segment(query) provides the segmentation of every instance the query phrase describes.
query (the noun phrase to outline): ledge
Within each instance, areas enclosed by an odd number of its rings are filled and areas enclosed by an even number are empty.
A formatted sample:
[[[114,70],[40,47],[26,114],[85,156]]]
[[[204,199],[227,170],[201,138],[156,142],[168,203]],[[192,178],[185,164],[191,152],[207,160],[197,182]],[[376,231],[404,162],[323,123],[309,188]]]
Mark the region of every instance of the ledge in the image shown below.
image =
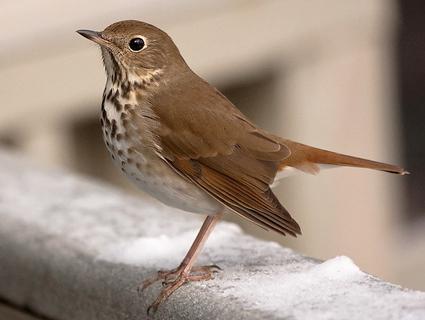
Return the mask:
[[[0,299],[51,319],[146,319],[146,309],[158,293],[161,284],[153,286],[139,298],[136,288],[145,277],[162,268],[170,268],[177,265],[190,245],[202,222],[199,216],[179,212],[156,203],[127,196],[112,188],[83,178],[56,171],[44,170],[23,162],[14,156],[0,152]],[[387,319],[425,319],[425,293],[401,288],[364,273],[347,257],[339,257],[323,262],[300,255],[275,243],[258,240],[241,232],[236,225],[223,222],[215,230],[200,257],[198,263],[217,264],[224,269],[213,280],[184,286],[159,308],[154,318],[161,319]]]

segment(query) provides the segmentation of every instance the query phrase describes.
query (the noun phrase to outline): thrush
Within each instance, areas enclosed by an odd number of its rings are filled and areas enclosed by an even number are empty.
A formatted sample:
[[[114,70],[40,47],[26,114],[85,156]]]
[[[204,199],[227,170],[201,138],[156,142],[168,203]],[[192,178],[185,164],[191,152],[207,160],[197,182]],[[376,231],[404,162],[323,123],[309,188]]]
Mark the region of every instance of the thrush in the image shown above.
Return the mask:
[[[401,167],[323,150],[276,136],[258,127],[243,114],[219,91],[192,71],[186,63],[172,39],[163,31],[152,25],[138,21],[121,21],[111,25],[101,32],[79,29],[78,33],[100,45],[107,78],[101,109],[101,123],[104,141],[113,161],[138,187],[167,205],[190,212],[201,213],[207,216],[192,246],[178,267],[170,271],[160,271],[152,278],[145,281],[142,290],[158,280],[163,280],[164,288],[148,310],[154,310],[177,289],[187,282],[211,279],[217,266],[193,267],[194,263],[209,235],[225,210],[238,215],[265,229],[294,236],[301,234],[300,227],[274,195],[270,187],[293,170],[316,175],[322,166],[348,166],[374,169],[399,174],[408,174]]]

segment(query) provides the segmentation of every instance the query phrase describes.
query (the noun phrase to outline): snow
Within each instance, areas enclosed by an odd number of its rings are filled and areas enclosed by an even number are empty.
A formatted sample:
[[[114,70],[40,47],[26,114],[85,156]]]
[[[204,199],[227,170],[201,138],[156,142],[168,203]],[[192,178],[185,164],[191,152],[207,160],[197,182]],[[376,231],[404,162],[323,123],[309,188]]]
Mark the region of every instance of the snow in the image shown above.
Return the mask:
[[[389,284],[375,285],[381,281],[363,272],[352,260],[344,255],[322,262],[305,259],[290,259],[283,264],[277,263],[264,263],[253,267],[250,255],[240,261],[229,263],[224,272],[218,274],[219,286],[227,289],[221,293],[224,297],[241,300],[247,309],[268,311],[283,317],[293,317],[297,319],[403,319],[425,319],[425,293],[403,290],[399,287]],[[157,237],[144,237],[110,246],[98,257],[112,262],[139,265],[159,266],[170,268],[177,266],[197,234],[193,230],[172,237],[162,234]],[[221,223],[208,243],[206,251],[211,254],[211,251],[220,250],[224,256],[235,250],[233,246],[226,248],[230,243],[235,243],[235,236],[246,238],[245,244],[253,240],[242,234],[238,227],[227,223]],[[281,249],[276,243],[263,243],[265,252],[272,248]],[[416,309],[415,314],[406,314],[401,307]],[[295,253],[286,249],[285,254],[300,257]],[[247,268],[242,264],[243,260],[252,265]],[[201,287],[211,283],[194,284]]]
[[[110,187],[78,177],[51,170],[42,170],[0,152],[0,262],[0,297],[36,310],[50,318],[61,319],[138,319],[144,317],[147,306],[159,292],[160,285],[153,286],[139,298],[136,289],[143,279],[157,270],[176,267],[188,250],[202,223],[198,216],[177,211],[150,200],[143,200],[127,196]],[[385,282],[361,271],[349,257],[339,256],[324,262],[306,257],[272,242],[261,241],[245,234],[234,224],[223,222],[216,227],[199,258],[198,264],[217,264],[223,269],[213,280],[186,285],[173,295],[158,311],[158,318],[173,319],[190,318],[253,319],[425,319],[425,293],[406,289]]]
[[[179,260],[184,256],[187,245],[190,245],[190,238],[194,238],[195,232],[189,231],[177,236],[173,238],[169,237],[165,234],[161,234],[156,237],[143,237],[133,240],[127,241],[123,241],[105,248],[104,252],[97,257],[102,260],[113,261],[111,262],[139,265],[149,265],[147,266],[163,265],[172,268],[173,265],[177,266]]]
[[[136,265],[155,266],[160,266],[163,268],[172,268],[177,266],[182,260],[195,238],[197,233],[197,229],[193,229],[171,237],[161,231],[157,236],[136,238],[131,240],[124,240],[105,247],[97,257],[98,259],[112,262]],[[219,246],[223,245],[234,232],[240,233],[240,228],[232,224],[223,224],[208,241],[208,246],[212,245]]]
[[[408,318],[419,319],[425,316],[425,297],[423,293],[400,291],[398,287],[387,284],[379,287],[376,286],[377,279],[360,271],[357,267],[348,257],[340,256],[319,264],[305,265],[298,270],[293,272],[275,266],[259,270],[244,281],[233,285],[225,294],[232,295],[237,295],[253,308],[261,308],[283,316],[299,319],[397,319]],[[418,308],[417,314],[408,314],[399,309],[401,304],[405,307]],[[225,281],[230,284],[232,279]]]

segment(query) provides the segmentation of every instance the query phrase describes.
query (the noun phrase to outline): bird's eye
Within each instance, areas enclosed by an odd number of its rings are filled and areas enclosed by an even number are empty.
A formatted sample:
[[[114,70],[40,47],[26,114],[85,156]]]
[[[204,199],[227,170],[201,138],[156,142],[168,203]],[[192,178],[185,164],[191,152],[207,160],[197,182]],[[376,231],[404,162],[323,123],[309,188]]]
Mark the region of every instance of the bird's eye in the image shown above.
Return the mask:
[[[135,52],[139,52],[140,51],[144,48],[145,44],[145,41],[140,37],[136,37],[132,39],[131,39],[129,43],[129,47],[131,51]]]

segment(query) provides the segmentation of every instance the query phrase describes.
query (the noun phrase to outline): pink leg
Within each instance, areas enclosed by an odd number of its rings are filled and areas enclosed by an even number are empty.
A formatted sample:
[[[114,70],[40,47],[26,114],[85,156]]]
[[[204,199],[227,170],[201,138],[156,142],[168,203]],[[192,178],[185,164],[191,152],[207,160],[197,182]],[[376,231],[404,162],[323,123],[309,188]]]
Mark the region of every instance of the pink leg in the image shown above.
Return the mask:
[[[143,290],[158,280],[163,280],[164,287],[159,295],[152,305],[149,306],[148,313],[151,311],[155,312],[161,303],[165,301],[172,293],[185,283],[192,281],[199,281],[211,279],[213,273],[221,269],[215,265],[198,267],[192,267],[202,249],[208,237],[222,216],[222,213],[211,216],[207,216],[197,236],[188,252],[178,268],[168,271],[159,271],[155,277],[144,281],[141,290]]]

